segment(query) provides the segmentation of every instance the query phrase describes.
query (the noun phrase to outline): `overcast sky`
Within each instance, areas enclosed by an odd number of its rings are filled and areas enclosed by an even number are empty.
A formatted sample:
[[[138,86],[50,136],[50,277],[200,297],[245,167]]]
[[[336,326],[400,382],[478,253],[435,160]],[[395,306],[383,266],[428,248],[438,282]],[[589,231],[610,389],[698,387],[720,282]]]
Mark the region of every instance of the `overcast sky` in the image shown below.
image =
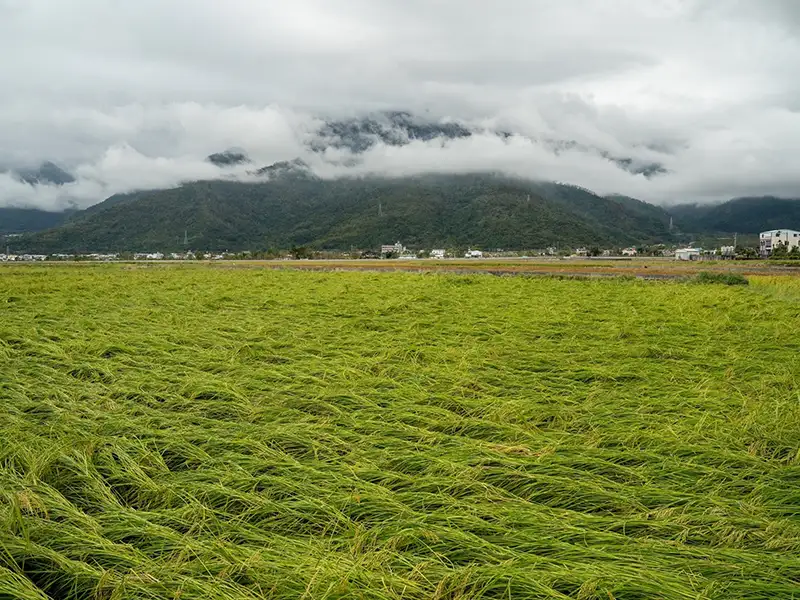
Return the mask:
[[[61,207],[69,196],[86,206],[118,191],[176,185],[179,181],[218,176],[204,156],[234,146],[243,148],[260,164],[306,155],[305,143],[324,117],[402,108],[434,119],[453,117],[477,128],[503,128],[521,134],[504,140],[488,134],[449,143],[415,143],[402,148],[378,146],[369,151],[356,170],[397,175],[435,170],[466,171],[491,168],[531,177],[571,182],[604,193],[618,192],[661,203],[716,200],[743,195],[800,195],[800,0],[433,0],[0,0],[0,164],[9,167],[52,160],[78,176],[78,182],[61,189],[27,186],[0,174],[0,205],[25,203],[50,208]],[[664,164],[670,173],[649,179],[624,172],[596,151]],[[556,154],[537,139],[574,140],[584,148]],[[328,175],[341,172],[316,158],[315,168]]]

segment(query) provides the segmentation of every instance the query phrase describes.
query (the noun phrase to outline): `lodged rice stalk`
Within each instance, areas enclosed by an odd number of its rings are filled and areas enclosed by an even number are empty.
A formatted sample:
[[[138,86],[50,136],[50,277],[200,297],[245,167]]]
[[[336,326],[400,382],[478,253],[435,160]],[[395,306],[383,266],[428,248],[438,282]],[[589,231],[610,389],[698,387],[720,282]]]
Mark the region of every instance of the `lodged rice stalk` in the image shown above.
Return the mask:
[[[750,286],[695,285],[678,281],[572,280],[429,274],[231,270],[201,265],[139,268],[96,266],[0,268],[0,598],[28,600],[321,598],[400,599],[535,598],[620,599],[800,598],[800,319],[800,279],[752,277]]]

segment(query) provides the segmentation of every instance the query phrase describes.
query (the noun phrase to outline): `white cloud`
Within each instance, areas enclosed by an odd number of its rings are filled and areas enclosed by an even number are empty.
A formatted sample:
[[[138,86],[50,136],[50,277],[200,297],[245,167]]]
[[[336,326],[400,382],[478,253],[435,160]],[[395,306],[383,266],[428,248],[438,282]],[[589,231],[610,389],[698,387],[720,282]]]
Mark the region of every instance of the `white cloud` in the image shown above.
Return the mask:
[[[77,175],[78,181],[62,188],[32,187],[0,175],[0,205],[25,203],[53,209],[74,201],[83,207],[121,190],[176,185],[182,181],[220,175],[203,157],[232,146],[245,148],[258,165],[304,155],[325,176],[342,171],[309,155],[304,144],[320,123],[316,115],[357,114],[376,109],[407,109],[430,117],[457,117],[474,125],[508,130],[521,134],[504,141],[486,134],[442,144],[416,142],[404,148],[377,146],[368,152],[357,171],[402,174],[434,170],[464,171],[491,168],[522,175],[569,181],[603,192],[615,191],[657,202],[723,199],[737,195],[771,193],[798,195],[800,176],[792,164],[800,131],[800,86],[795,75],[800,65],[800,9],[794,0],[562,0],[501,0],[493,4],[471,0],[363,0],[279,2],[275,0],[145,0],[129,5],[96,0],[0,0],[0,53],[13,59],[0,62],[0,166],[53,160]],[[649,179],[628,173],[597,154],[598,147],[617,157],[664,163],[670,173]],[[545,140],[575,141],[583,148],[554,153]]]

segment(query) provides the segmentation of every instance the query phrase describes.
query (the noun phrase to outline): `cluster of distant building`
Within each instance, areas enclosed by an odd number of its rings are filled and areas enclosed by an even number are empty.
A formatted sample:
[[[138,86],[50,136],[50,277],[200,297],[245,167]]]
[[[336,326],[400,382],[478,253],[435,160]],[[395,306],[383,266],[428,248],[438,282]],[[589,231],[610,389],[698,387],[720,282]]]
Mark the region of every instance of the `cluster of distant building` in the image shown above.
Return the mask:
[[[414,259],[422,256],[433,259],[462,258],[461,254],[440,249],[424,250],[417,253],[408,249],[400,241],[393,244],[385,244],[381,246],[379,253],[364,252],[361,257],[370,258],[381,258]],[[735,246],[723,246],[715,250],[706,250],[696,247],[691,247],[672,249],[664,247],[655,254],[651,252],[647,256],[656,256],[669,257],[678,260],[697,260],[707,258],[735,258]],[[568,255],[575,257],[612,257],[616,256],[629,257],[637,257],[640,253],[636,247],[629,247],[616,250],[605,249],[592,251],[584,247],[580,247],[571,251]],[[463,254],[463,258],[484,258],[484,256],[493,258],[514,255],[518,254],[499,251],[486,253],[480,250],[469,249]],[[539,256],[556,256],[560,254],[558,249],[553,246],[530,253]]]
[[[44,261],[48,259],[50,255],[32,254],[26,254],[16,255],[8,253],[4,254],[0,253],[0,262],[24,261],[27,262]]]
[[[683,261],[718,259],[733,259],[737,257],[736,244],[707,249],[697,246],[690,246],[675,248],[662,247],[653,254],[651,247],[647,252],[647,256],[661,256]],[[760,245],[750,256],[755,257],[768,258],[776,248],[783,246],[789,253],[796,247],[800,252],[800,231],[780,229],[760,233]],[[393,258],[416,258],[421,255],[436,259],[459,258],[460,256],[441,249],[434,249],[416,254],[408,250],[400,241],[393,244],[382,244],[379,255],[368,257]],[[614,250],[606,249],[593,251],[581,246],[569,254],[575,257],[588,257],[592,256],[605,257],[619,256],[624,257],[636,257],[641,253],[635,246]],[[549,247],[533,254],[543,256],[554,256],[560,253],[556,248]],[[484,258],[484,251],[469,249],[463,256],[467,258]],[[486,255],[492,257],[503,256],[504,252],[491,252]]]
[[[385,244],[381,246],[379,256],[383,258],[416,259],[420,256],[408,250],[400,241],[393,244]],[[444,259],[448,257],[448,252],[444,249],[432,249],[423,253],[432,259]],[[479,250],[468,249],[464,255],[464,258],[483,258],[483,251]]]
[[[12,254],[7,250],[5,254],[0,253],[0,262],[85,261],[146,260],[218,260],[257,257],[249,252],[235,254],[192,251],[177,253],[147,252],[132,253],[44,254]],[[464,253],[438,248],[428,250],[412,251],[399,241],[392,244],[381,244],[379,252],[369,251],[357,254],[327,253],[321,257],[334,258],[348,257],[375,258],[413,259],[424,257],[432,259],[459,258],[475,259],[519,256],[518,252],[499,250],[486,251],[470,248]],[[788,229],[777,229],[759,233],[759,248],[749,250],[745,257],[769,258],[778,248],[796,256],[800,251],[800,231]],[[732,244],[710,250],[695,246],[672,248],[662,246],[645,248],[646,256],[662,256],[684,261],[715,259],[732,259],[737,257],[737,248]],[[641,253],[635,246],[615,250],[578,248],[565,253],[554,247],[528,253],[533,256],[562,256],[569,255],[577,257],[636,257]],[[293,258],[290,254],[284,258]]]
[[[758,256],[762,258],[768,258],[779,248],[785,249],[788,253],[796,249],[800,250],[800,231],[788,229],[777,229],[759,233],[759,241]],[[708,250],[698,247],[679,248],[674,251],[675,258],[679,260],[700,260],[704,258],[736,258],[736,246],[723,246],[717,250]]]
[[[235,255],[194,251],[195,252],[176,253],[149,252],[128,254],[108,253],[66,254],[62,253],[50,254],[24,254],[0,253],[0,262],[29,262],[52,261],[95,261],[104,262],[122,260],[145,260],[149,261],[156,260],[221,260],[235,257]]]

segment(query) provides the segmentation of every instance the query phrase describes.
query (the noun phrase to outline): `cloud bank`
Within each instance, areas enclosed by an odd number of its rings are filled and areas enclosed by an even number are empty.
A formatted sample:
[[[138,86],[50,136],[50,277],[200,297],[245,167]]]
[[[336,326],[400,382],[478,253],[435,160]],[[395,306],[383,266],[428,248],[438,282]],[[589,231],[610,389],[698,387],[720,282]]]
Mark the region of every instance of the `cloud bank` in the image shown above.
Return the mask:
[[[14,60],[0,61],[0,166],[9,169],[52,160],[78,179],[63,186],[23,184],[8,173],[0,175],[0,204],[57,209],[70,205],[89,206],[116,192],[174,186],[184,181],[222,177],[248,178],[246,167],[219,170],[204,157],[231,147],[244,148],[257,166],[301,157],[321,176],[497,170],[520,176],[570,182],[603,193],[619,192],[657,203],[712,201],[745,195],[800,196],[800,173],[795,160],[800,136],[800,6],[792,0],[621,0],[611,3],[600,0],[501,0],[490,5],[476,0],[363,0],[278,2],[273,0],[145,0],[126,6],[111,6],[103,0],[0,0],[0,52]],[[310,147],[325,120],[348,118],[386,110],[406,110],[431,121],[454,119],[471,129],[473,136],[450,140],[413,141],[401,147],[377,142],[356,160],[342,147],[314,153]],[[650,178],[622,169],[609,156],[662,165],[667,172]]]

